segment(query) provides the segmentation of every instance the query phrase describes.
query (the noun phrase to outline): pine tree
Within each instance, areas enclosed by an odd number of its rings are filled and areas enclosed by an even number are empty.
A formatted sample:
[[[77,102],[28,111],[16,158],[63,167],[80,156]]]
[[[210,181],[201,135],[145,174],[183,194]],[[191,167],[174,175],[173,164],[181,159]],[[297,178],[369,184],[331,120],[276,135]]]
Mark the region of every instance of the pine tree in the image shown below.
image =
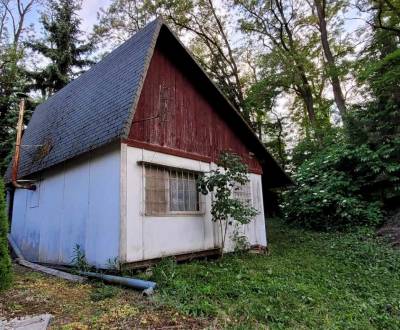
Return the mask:
[[[82,33],[79,28],[81,21],[77,14],[80,7],[80,1],[74,0],[50,0],[49,7],[49,13],[43,15],[41,19],[46,36],[44,40],[32,42],[26,44],[32,49],[50,60],[50,64],[46,66],[43,70],[29,73],[29,76],[34,80],[33,88],[42,92],[43,97],[47,97],[64,87],[68,82],[81,73],[85,68],[94,63],[86,58],[94,49],[93,43],[84,43],[79,37]]]
[[[9,287],[12,279],[11,266],[11,260],[9,255],[7,238],[8,228],[8,222],[6,214],[6,206],[4,198],[4,186],[2,181],[0,178],[0,291],[1,291]]]

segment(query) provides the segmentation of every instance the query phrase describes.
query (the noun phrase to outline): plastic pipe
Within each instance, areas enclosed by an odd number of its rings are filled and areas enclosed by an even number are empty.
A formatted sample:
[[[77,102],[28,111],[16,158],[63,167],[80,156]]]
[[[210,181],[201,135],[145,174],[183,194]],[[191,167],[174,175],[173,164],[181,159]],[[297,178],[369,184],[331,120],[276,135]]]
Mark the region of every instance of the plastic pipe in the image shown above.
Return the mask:
[[[131,278],[105,274],[90,272],[77,272],[80,274],[91,278],[95,278],[100,279],[106,282],[114,284],[118,284],[136,289],[143,290],[145,294],[150,294],[154,290],[156,286],[155,282],[138,279]]]

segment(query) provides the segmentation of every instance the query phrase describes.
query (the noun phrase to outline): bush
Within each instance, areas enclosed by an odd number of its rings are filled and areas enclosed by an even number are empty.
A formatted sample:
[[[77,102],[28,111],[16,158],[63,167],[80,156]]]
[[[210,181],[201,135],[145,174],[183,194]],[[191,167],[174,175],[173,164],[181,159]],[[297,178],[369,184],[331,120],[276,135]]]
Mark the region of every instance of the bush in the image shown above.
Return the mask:
[[[309,160],[302,163],[293,177],[296,182],[296,187],[284,193],[283,211],[286,221],[299,224],[307,228],[322,230],[346,230],[358,226],[376,226],[380,224],[383,218],[381,208],[383,201],[382,194],[376,193],[383,176],[387,177],[390,172],[394,170],[393,164],[385,160],[385,155],[372,150],[366,145],[355,147],[343,141],[338,141],[336,144],[313,155]]]
[[[8,288],[11,283],[12,278],[11,267],[11,260],[9,255],[8,246],[7,236],[8,230],[8,221],[6,213],[6,206],[4,196],[4,186],[2,181],[0,178],[0,291]]]

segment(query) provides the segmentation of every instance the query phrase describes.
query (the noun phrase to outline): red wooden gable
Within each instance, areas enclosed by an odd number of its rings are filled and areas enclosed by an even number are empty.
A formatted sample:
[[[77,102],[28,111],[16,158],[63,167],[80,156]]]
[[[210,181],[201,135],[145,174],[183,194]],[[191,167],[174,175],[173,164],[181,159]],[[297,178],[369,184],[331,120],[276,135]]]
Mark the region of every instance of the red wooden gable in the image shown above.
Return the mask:
[[[212,97],[212,93],[207,96],[207,90],[196,81],[196,77],[180,65],[178,56],[174,56],[169,48],[157,44],[146,76],[127,141],[129,145],[204,161],[216,161],[221,151],[229,151],[239,154],[249,167],[250,172],[262,173],[262,168],[260,163],[255,157],[250,148],[246,146],[240,137],[240,132],[235,132],[229,125],[229,115],[220,111],[219,107],[226,107],[226,105]]]

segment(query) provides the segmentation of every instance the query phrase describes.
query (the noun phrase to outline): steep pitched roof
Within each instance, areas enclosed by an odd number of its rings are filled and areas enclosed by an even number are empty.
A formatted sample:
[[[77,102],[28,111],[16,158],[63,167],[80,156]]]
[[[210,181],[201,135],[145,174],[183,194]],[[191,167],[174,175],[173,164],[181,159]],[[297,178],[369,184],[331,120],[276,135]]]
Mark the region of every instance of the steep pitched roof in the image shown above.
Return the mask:
[[[22,150],[19,168],[19,177],[25,177],[104,145],[116,140],[127,137],[134,113],[156,42],[163,26],[179,46],[185,48],[161,19],[156,19],[141,30],[82,75],[70,83],[36,108],[27,128],[24,133],[22,145],[43,145],[36,150]],[[261,152],[260,157],[267,160],[269,171],[273,170],[280,179],[281,184],[290,183],[290,179],[283,172],[238,112],[223,95],[219,92],[232,108],[232,112],[243,125],[244,130],[252,136],[256,145]],[[191,58],[201,74],[206,75],[199,65]],[[10,181],[10,170],[5,177]]]

